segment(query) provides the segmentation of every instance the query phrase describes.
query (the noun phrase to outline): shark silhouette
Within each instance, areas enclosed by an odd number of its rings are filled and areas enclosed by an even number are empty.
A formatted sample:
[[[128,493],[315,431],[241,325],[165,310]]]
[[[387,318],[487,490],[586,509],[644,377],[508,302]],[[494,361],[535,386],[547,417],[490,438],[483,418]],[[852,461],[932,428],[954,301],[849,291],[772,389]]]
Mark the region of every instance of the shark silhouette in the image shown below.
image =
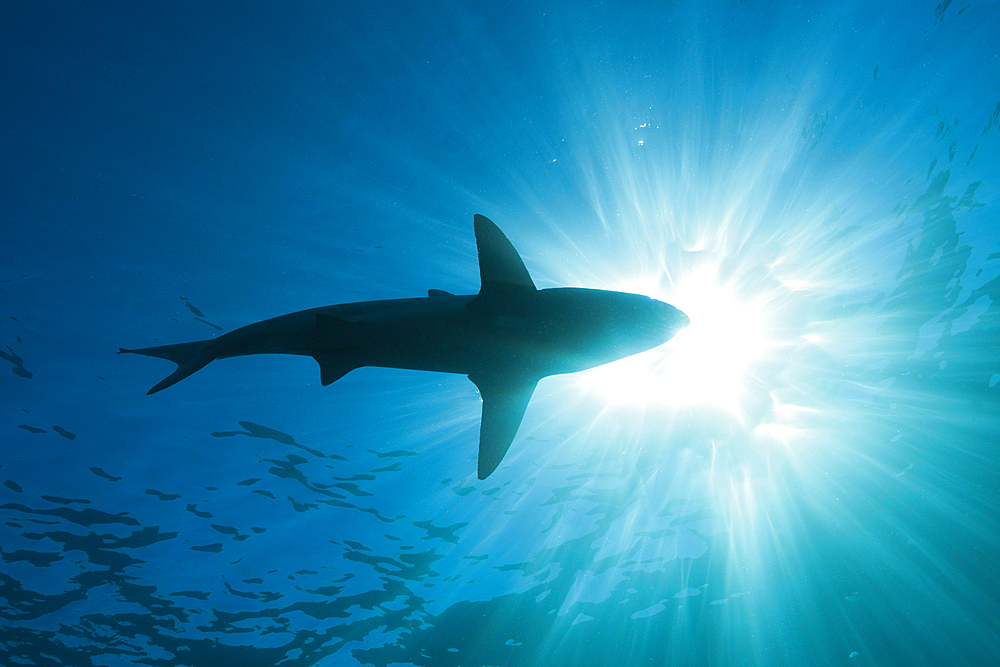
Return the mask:
[[[155,393],[180,381],[216,359],[246,355],[274,353],[311,356],[318,362],[324,387],[363,365],[463,374],[477,385],[483,403],[477,476],[483,480],[496,469],[512,443],[537,382],[545,376],[581,371],[656,347],[688,325],[689,318],[676,307],[642,295],[582,288],[536,289],[516,249],[491,220],[474,215],[482,287],[478,295],[457,295],[430,289],[427,297],[339,304],[297,312],[245,326],[211,340],[120,351],[168,359],[179,367],[147,393]]]

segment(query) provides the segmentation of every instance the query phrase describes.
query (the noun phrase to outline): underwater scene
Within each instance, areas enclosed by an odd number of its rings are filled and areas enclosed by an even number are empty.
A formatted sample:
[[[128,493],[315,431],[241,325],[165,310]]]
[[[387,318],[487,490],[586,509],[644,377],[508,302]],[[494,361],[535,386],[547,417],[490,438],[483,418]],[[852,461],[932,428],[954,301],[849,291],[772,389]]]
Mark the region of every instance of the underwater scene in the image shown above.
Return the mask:
[[[547,2],[77,2],[5,2],[0,10],[0,658],[2,666],[533,666],[985,666],[1000,665],[1000,1],[973,0],[801,3],[783,1]]]

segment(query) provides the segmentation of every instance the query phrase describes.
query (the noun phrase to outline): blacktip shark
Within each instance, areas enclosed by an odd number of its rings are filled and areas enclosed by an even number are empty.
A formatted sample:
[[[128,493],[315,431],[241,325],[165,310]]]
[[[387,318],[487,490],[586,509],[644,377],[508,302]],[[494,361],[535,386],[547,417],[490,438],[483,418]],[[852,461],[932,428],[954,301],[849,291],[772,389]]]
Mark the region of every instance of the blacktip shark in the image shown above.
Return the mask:
[[[456,295],[432,288],[426,297],[339,304],[301,311],[250,324],[214,339],[139,349],[119,350],[175,361],[177,369],[147,392],[153,395],[190,375],[217,359],[256,354],[289,354],[311,356],[319,363],[322,386],[329,385],[358,367],[371,366],[464,374],[476,385],[483,400],[477,477],[484,480],[497,468],[512,443],[537,383],[546,376],[582,371],[662,345],[690,322],[688,316],[673,306],[643,295],[584,288],[537,289],[514,246],[492,221],[477,214],[474,219],[482,287],[477,295]]]

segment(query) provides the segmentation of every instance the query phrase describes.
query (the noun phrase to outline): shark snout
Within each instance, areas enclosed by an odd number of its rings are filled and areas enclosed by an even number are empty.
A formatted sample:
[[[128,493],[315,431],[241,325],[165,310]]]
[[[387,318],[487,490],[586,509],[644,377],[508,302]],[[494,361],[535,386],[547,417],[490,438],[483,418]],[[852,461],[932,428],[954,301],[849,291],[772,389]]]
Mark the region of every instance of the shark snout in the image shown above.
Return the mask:
[[[649,309],[643,323],[642,328],[647,339],[657,345],[665,343],[690,324],[690,317],[678,308],[665,302],[654,299],[649,299]]]
[[[688,315],[679,309],[668,304],[663,304],[665,312],[662,315],[661,320],[667,335],[666,340],[670,339],[690,324],[690,319]]]

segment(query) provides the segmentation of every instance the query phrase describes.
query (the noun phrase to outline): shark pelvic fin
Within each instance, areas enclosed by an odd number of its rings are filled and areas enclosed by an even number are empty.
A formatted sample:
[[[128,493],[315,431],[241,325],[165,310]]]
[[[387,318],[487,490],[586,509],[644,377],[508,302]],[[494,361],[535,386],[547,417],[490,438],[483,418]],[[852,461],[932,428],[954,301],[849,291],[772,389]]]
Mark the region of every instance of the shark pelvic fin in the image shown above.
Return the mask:
[[[312,356],[320,364],[321,382],[322,386],[327,386],[338,380],[352,370],[358,367],[355,363],[343,359],[340,355],[330,353],[328,354],[317,354]]]
[[[358,325],[324,313],[316,313],[316,325],[312,335],[317,341],[321,341],[326,350],[312,355],[320,366],[321,378],[321,385],[326,386],[331,384],[359,366],[356,360],[356,355],[352,353],[352,345]]]
[[[469,375],[470,378],[478,387],[483,403],[478,462],[478,479],[485,479],[497,468],[507,452],[519,427],[528,404],[537,383],[536,379],[519,378],[506,376]]]

